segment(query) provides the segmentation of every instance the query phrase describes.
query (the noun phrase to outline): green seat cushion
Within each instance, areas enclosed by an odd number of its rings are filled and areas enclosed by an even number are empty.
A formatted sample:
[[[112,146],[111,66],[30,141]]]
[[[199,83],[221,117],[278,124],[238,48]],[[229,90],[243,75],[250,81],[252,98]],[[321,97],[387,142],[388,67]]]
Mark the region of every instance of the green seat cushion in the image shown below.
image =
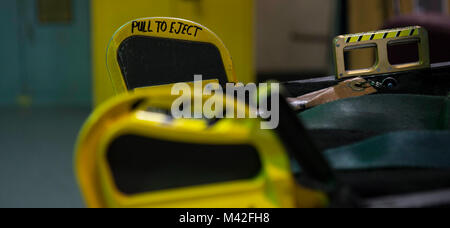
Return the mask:
[[[450,100],[446,97],[411,95],[372,95],[345,99],[322,105],[301,113],[299,116],[320,148],[324,150],[352,144],[379,135],[391,132],[415,130],[444,130],[449,129],[450,110]]]
[[[338,170],[360,170],[375,169],[398,168],[420,168],[443,169],[450,169],[450,131],[411,131],[407,132],[401,132],[391,133],[379,136],[351,145],[325,151],[325,155],[332,166]]]
[[[362,197],[373,197],[396,194],[401,194],[438,189],[446,188],[450,187],[450,131],[410,131],[402,132],[390,133],[372,138],[355,144],[325,151],[324,155],[334,169],[339,180],[343,183],[349,186]],[[303,174],[297,163],[293,160],[293,171],[300,180]]]
[[[449,129],[448,122],[450,116],[448,111],[449,105],[449,99],[443,97],[412,95],[372,95],[346,99],[322,105],[304,112],[300,115],[308,129],[336,129],[355,130],[366,129],[369,131],[378,132],[408,130],[422,130]]]

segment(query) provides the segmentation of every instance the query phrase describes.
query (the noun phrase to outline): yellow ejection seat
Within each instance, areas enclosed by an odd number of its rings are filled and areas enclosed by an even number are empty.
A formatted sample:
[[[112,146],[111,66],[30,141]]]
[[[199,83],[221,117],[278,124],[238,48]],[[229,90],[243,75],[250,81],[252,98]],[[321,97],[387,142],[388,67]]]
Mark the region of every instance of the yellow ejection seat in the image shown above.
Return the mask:
[[[116,93],[117,94],[142,88],[159,86],[166,87],[170,90],[171,84],[181,82],[194,82],[194,75],[201,75],[204,82],[217,82],[223,85],[228,82],[237,82],[230,54],[219,37],[206,27],[191,21],[174,18],[154,17],[134,20],[127,23],[116,32],[110,42],[107,53],[107,69]]]
[[[260,129],[259,119],[219,119],[215,120],[199,119],[174,119],[170,113],[170,107],[177,96],[168,95],[163,88],[152,88],[118,96],[107,102],[94,112],[84,126],[80,134],[76,150],[75,165],[77,176],[85,201],[89,207],[226,207],[240,208],[296,207],[296,193],[302,196],[302,206],[314,207],[326,205],[326,197],[322,194],[295,187],[295,182],[290,167],[290,161],[284,145],[273,131]],[[244,106],[248,108],[245,104],[237,102],[236,107]]]

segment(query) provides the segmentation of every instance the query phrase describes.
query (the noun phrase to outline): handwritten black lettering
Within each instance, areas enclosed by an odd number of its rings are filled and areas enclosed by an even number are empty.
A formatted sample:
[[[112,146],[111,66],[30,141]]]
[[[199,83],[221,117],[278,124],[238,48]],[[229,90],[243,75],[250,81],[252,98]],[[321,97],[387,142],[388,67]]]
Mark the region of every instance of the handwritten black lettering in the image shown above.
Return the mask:
[[[133,21],[132,24],[132,33],[134,33],[134,29],[139,27],[139,22],[137,21]]]
[[[195,26],[190,25],[187,30],[187,35],[191,35],[190,36],[193,34],[189,31]]]
[[[182,22],[178,22],[179,26],[177,31],[175,32],[176,34],[180,34],[182,27],[183,23]]]
[[[174,33],[174,30],[176,22],[172,22],[170,28],[169,33]]]
[[[189,25],[185,24],[183,26],[182,34],[186,34],[186,33],[188,26]]]
[[[157,31],[159,34],[161,27],[161,23],[163,22],[159,21],[155,21],[155,22],[157,25]]]
[[[152,32],[151,27],[151,23],[152,25],[151,20],[149,20],[148,23],[147,31],[150,32]]]
[[[132,33],[134,33],[136,29],[141,32],[153,32],[151,28],[152,24],[150,20],[148,22],[144,21],[133,21],[132,24]]]
[[[196,27],[195,25],[196,29],[194,36],[196,37],[199,30],[202,31],[203,29],[197,26]]]
[[[167,27],[167,22],[163,21],[155,21],[157,24],[157,30],[158,34],[160,32],[164,32],[166,31],[168,26]]]
[[[166,32],[168,25],[167,27],[167,22],[163,21],[162,24],[161,30],[164,32]]]
[[[164,32],[186,35],[197,37],[198,33],[198,32],[203,30],[201,27],[194,25],[187,24],[182,22],[170,22],[170,27],[166,21],[153,21],[154,23],[150,20],[146,21],[133,21],[131,25],[131,32],[134,33],[137,31],[145,33],[149,32],[153,32],[152,27],[153,24],[155,24],[157,33]]]
[[[142,32],[148,32],[146,29],[146,22],[144,21],[142,22],[140,22],[140,29],[138,29]]]

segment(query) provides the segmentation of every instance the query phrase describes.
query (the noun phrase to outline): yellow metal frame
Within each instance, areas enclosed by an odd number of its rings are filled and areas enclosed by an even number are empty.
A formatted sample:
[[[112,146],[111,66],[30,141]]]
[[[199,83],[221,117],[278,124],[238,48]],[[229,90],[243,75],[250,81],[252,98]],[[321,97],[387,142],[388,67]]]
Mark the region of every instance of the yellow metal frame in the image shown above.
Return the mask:
[[[430,60],[428,34],[425,29],[419,26],[413,26],[415,27],[410,27],[386,30],[348,35],[343,35],[339,36],[334,39],[334,49],[336,69],[336,76],[338,79],[351,77],[389,73],[411,70],[421,69],[430,67]],[[366,69],[352,70],[346,70],[345,65],[344,52],[347,50],[366,48],[369,47],[377,47],[377,57],[374,66]],[[401,42],[418,42],[419,62],[396,65],[389,64],[388,53],[388,45]]]
[[[167,94],[165,88],[154,88],[132,92],[116,97],[99,107],[90,117],[84,126],[80,134],[76,150],[75,163],[77,178],[88,207],[111,207],[115,208],[126,207],[179,207],[183,208],[212,207],[216,208],[229,207],[237,208],[254,207],[314,207],[325,206],[327,200],[324,194],[295,186],[295,182],[290,170],[289,158],[282,144],[273,131],[259,129],[259,119],[222,119],[212,126],[208,126],[206,120],[196,119],[176,119],[168,124],[164,115],[146,111],[148,107],[169,108],[176,97]],[[250,145],[257,149],[260,156],[263,168],[260,174],[254,179],[229,182],[161,191],[128,196],[120,192],[115,185],[105,156],[108,145],[118,136],[129,133],[140,136],[179,142],[189,142],[222,145],[226,144],[239,145]],[[138,108],[131,109],[137,103],[141,104]],[[301,198],[301,202],[296,201]]]
[[[237,81],[230,53],[221,40],[216,34],[204,26],[194,22],[178,18],[160,17],[150,17],[133,20],[127,23],[117,30],[113,36],[108,47],[107,54],[107,69],[113,85],[116,94],[127,92],[127,88],[117,60],[117,52],[120,45],[124,40],[132,36],[143,36],[165,38],[191,41],[209,43],[214,45],[219,49],[227,76],[229,82],[237,82]],[[156,21],[167,24],[167,29],[158,31],[154,26]],[[173,26],[181,26],[182,24],[183,27],[178,34],[170,27]],[[144,29],[141,31],[135,28],[137,23],[144,25]],[[160,87],[166,87],[170,92],[171,85],[159,86]],[[148,26],[151,22],[151,24],[150,32]]]

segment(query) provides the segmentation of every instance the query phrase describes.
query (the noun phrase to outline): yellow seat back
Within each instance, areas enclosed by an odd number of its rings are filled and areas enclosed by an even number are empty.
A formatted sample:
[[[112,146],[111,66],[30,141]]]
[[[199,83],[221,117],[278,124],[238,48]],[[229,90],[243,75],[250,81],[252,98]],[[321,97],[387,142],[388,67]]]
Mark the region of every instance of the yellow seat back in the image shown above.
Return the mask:
[[[165,86],[179,82],[194,82],[194,75],[202,75],[203,80],[214,81],[223,84],[230,82],[237,82],[230,54],[219,37],[207,28],[194,22],[182,19],[172,18],[154,17],[134,20],[122,26],[114,35],[110,42],[107,53],[107,67],[112,83],[117,94],[144,87]]]
[[[75,167],[82,193],[89,207],[212,207],[296,207],[296,191],[288,156],[282,144],[274,132],[259,129],[259,119],[222,119],[216,120],[194,119],[173,119],[168,111],[175,97],[168,95],[164,88],[153,88],[122,95],[111,100],[100,107],[93,113],[81,131],[77,145]]]

